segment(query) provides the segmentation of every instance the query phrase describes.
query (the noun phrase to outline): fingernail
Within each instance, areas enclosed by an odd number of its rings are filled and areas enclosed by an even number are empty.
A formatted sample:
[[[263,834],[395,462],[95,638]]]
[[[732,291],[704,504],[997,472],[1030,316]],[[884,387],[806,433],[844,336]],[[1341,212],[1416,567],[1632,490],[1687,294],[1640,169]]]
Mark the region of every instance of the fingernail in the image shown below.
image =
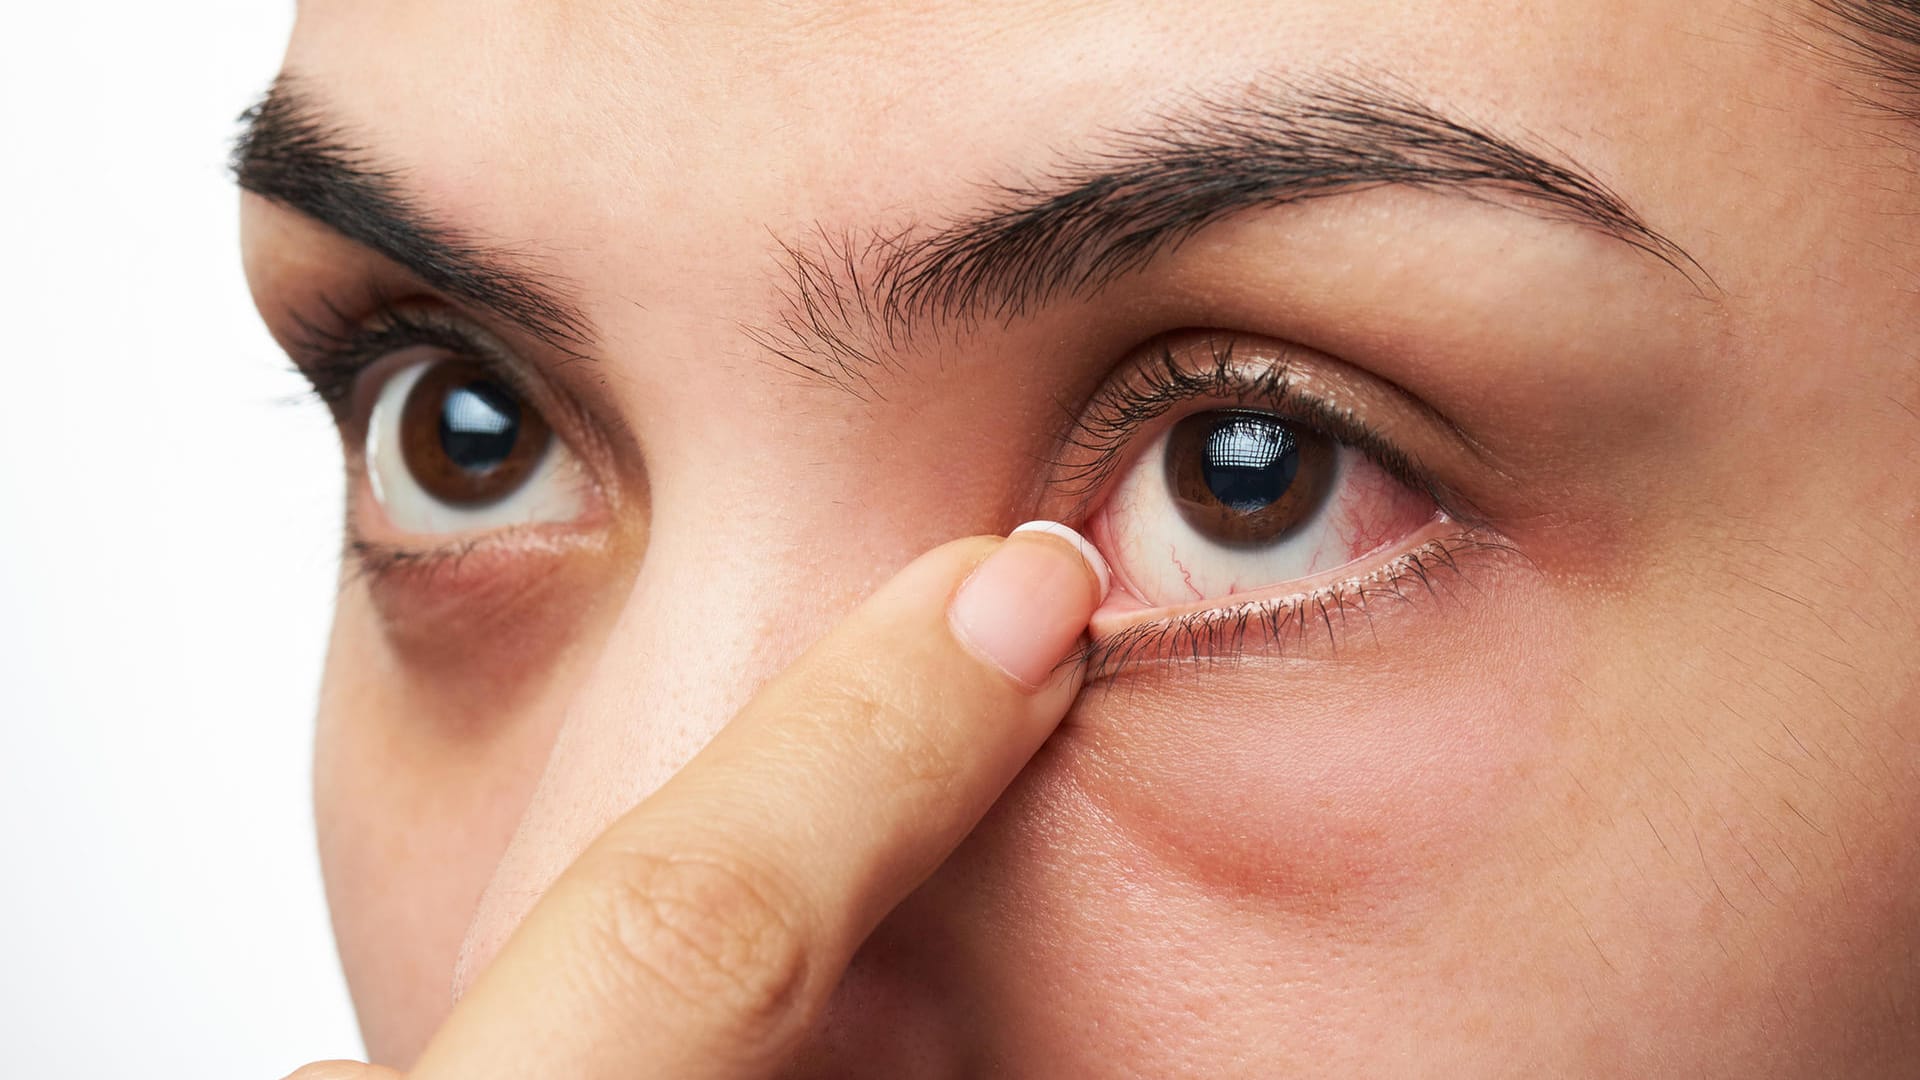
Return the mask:
[[[961,642],[1027,688],[1040,688],[1081,635],[1095,609],[1105,600],[1111,576],[1103,558],[1081,535],[1062,524],[1041,521],[1022,525],[962,583],[949,608],[949,620]]]

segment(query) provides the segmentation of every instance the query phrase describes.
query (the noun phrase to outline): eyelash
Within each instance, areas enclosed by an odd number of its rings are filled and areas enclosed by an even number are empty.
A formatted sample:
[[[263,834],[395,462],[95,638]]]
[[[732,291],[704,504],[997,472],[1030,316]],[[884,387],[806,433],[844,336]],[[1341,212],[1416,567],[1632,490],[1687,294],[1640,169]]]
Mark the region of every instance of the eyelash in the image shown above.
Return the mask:
[[[487,351],[457,321],[432,310],[397,304],[377,297],[369,318],[352,320],[330,299],[320,302],[327,313],[325,321],[303,316],[294,317],[296,331],[291,351],[297,370],[308,380],[316,397],[342,419],[361,376],[379,361],[403,349],[429,345],[497,367]]]

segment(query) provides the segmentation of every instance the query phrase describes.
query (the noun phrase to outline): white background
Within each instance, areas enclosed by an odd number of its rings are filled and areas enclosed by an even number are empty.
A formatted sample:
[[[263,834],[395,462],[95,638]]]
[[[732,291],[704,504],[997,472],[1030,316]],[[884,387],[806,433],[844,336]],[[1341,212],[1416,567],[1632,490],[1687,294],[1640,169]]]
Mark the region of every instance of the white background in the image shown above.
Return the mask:
[[[238,269],[234,192],[222,169],[236,114],[267,85],[292,20],[292,0],[0,0],[0,878],[0,1072],[10,1077],[277,1078],[309,1059],[358,1055],[361,1049],[332,948],[313,847],[308,770],[313,711],[338,542],[339,456],[320,406],[295,399],[303,388],[256,322]]]

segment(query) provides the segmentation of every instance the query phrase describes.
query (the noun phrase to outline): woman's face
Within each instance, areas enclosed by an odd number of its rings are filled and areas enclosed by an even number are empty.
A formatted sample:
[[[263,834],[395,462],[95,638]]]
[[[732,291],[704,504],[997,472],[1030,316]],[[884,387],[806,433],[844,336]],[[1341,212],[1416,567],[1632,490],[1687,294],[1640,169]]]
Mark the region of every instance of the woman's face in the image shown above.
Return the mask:
[[[320,845],[345,967],[375,1060],[405,1063],[551,879],[606,822],[663,782],[767,679],[889,573],[937,542],[1048,516],[1089,532],[1122,582],[1095,621],[1089,687],[1063,727],[960,852],[883,924],[855,960],[799,1073],[830,1075],[1871,1074],[1920,1053],[1920,871],[1912,838],[1920,823],[1920,373],[1913,143],[1808,4],[1648,0],[846,5],[315,1],[302,5],[286,72],[243,151],[247,267],[264,316],[332,400],[348,440],[351,533],[316,742]]]

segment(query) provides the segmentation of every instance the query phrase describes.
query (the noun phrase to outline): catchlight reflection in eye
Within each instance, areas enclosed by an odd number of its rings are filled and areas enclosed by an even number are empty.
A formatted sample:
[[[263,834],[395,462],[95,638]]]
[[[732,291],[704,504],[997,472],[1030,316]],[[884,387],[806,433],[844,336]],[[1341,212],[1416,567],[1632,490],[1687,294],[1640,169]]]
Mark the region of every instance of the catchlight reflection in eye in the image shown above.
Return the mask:
[[[569,454],[540,414],[507,385],[477,365],[452,359],[422,361],[393,374],[381,389],[370,417],[365,453],[368,477],[375,498],[394,527],[410,533],[435,534],[466,532],[542,522],[567,522],[580,514],[583,502]]]
[[[1273,413],[1246,408],[1197,413],[1174,424],[1130,469],[1096,517],[1092,528],[1125,590],[1146,606],[1184,605],[1273,588],[1345,567],[1404,540],[1437,517],[1433,500],[1399,482],[1360,453]]]

